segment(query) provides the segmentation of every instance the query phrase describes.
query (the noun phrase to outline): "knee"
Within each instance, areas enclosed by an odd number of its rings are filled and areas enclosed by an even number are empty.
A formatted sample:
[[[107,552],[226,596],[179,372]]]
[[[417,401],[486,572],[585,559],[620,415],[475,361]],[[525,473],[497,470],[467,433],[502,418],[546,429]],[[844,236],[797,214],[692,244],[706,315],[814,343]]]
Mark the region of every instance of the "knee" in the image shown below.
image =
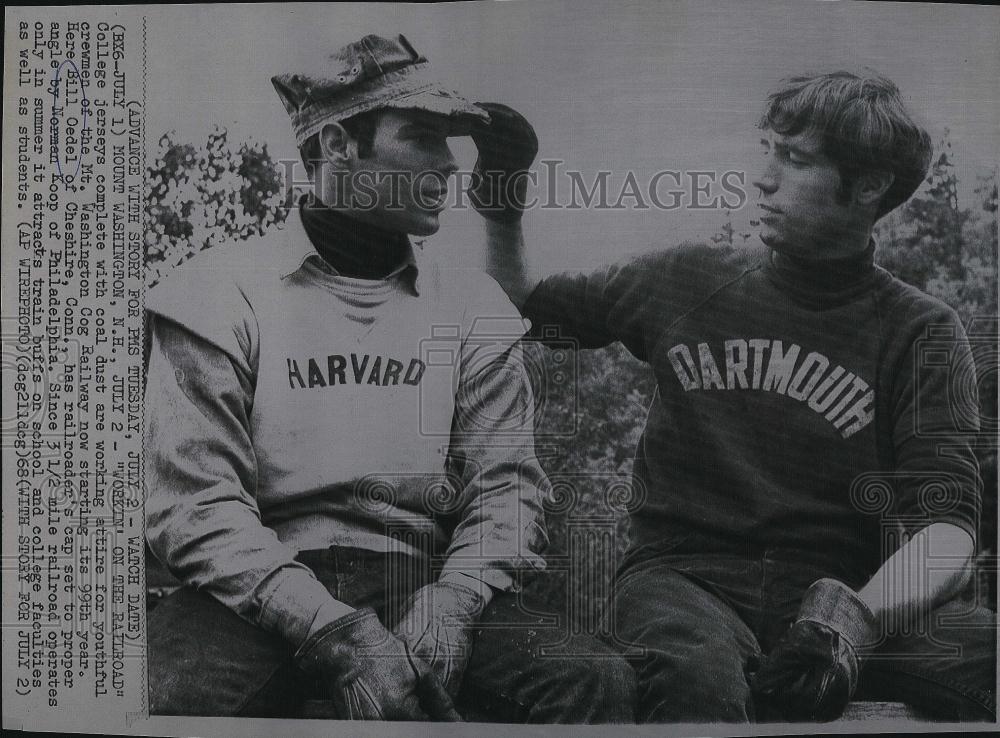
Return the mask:
[[[588,722],[603,723],[634,723],[638,696],[638,685],[636,673],[630,664],[621,656],[614,654],[607,654],[592,661],[581,663],[577,670],[576,678],[584,682],[593,703],[590,707],[592,714]]]
[[[277,637],[251,625],[207,595],[182,589],[165,598],[150,614],[147,622],[149,702],[150,714],[232,716],[257,706],[256,696],[269,697],[292,680],[275,678],[283,675],[290,660],[289,647]]]
[[[217,706],[204,703],[205,697],[214,693],[209,686],[197,678],[198,668],[192,668],[195,657],[192,653],[176,651],[168,647],[167,639],[160,637],[151,637],[148,649],[148,664],[147,668],[149,707],[150,714],[162,715],[221,714]]]
[[[637,678],[634,670],[626,660],[614,652],[608,652],[581,659],[559,659],[551,662],[548,677],[544,681],[548,686],[546,693],[536,705],[536,709],[548,711],[547,722],[604,723],[634,723],[638,692]],[[532,721],[538,718],[540,714],[533,717]]]
[[[169,663],[156,650],[150,649],[147,673],[148,679],[149,713],[153,715],[177,715],[198,714],[202,712],[193,706],[188,689],[190,682],[181,669],[176,668],[176,663]],[[220,711],[208,705],[205,714],[219,714]]]
[[[147,675],[148,673],[149,714],[164,715],[204,715],[235,716],[236,706],[226,700],[226,691],[215,688],[211,675],[217,664],[204,662],[200,655],[199,644],[175,637],[166,636],[158,629],[149,639]]]
[[[664,659],[660,653],[646,658],[639,675],[639,704],[637,716],[639,722],[723,722],[746,723],[752,719],[751,695],[747,678],[742,669],[733,664],[711,658],[672,660]]]

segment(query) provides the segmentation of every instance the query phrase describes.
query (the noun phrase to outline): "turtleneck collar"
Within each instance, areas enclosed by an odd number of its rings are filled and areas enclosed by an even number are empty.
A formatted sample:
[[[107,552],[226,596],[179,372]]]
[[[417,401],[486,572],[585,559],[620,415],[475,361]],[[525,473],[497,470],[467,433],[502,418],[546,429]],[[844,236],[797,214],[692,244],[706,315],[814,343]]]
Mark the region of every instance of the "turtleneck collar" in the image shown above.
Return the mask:
[[[385,279],[406,264],[411,253],[410,243],[405,233],[387,230],[355,219],[335,209],[319,205],[310,205],[303,199],[299,208],[304,229],[318,254],[341,276],[373,280]]]
[[[817,304],[837,304],[846,302],[870,288],[875,278],[876,270],[874,263],[875,242],[871,239],[866,249],[858,255],[841,259],[824,261],[804,259],[769,250],[763,271],[777,287],[806,302]]]

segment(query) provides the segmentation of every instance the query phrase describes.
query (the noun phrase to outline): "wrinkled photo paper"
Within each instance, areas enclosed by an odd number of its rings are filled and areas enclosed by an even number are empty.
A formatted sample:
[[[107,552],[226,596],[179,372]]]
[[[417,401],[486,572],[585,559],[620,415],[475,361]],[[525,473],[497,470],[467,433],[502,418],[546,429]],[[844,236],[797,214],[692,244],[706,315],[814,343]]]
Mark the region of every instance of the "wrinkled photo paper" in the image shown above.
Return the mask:
[[[1000,14],[994,6],[849,2],[517,2],[9,7],[5,8],[2,219],[3,721],[5,730],[161,735],[477,734],[495,722],[515,734],[578,732],[696,736],[996,729],[998,233]]]

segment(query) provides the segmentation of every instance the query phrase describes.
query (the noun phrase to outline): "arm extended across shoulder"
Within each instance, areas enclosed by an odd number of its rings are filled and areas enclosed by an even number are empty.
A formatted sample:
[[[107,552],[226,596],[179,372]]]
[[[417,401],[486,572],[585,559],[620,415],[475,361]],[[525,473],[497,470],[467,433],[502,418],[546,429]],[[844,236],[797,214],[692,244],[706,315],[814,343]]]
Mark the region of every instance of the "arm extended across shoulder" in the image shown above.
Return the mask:
[[[568,339],[577,342],[580,348],[598,348],[620,340],[637,359],[646,361],[664,329],[708,296],[728,279],[742,272],[745,265],[742,256],[730,249],[699,244],[683,244],[636,257],[584,274],[564,273],[548,277],[538,284],[524,303],[523,313],[532,323],[532,336],[545,342]]]

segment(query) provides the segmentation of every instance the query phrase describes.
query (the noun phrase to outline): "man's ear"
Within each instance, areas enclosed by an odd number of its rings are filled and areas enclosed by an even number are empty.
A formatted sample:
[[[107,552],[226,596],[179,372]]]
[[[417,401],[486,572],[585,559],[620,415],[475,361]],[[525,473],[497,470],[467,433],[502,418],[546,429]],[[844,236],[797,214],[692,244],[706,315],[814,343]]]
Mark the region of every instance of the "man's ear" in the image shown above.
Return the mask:
[[[323,158],[327,161],[342,166],[356,155],[355,145],[353,140],[341,124],[336,122],[332,122],[323,126],[319,133],[319,145]]]
[[[855,182],[854,192],[855,200],[859,205],[870,207],[876,205],[882,198],[894,182],[894,175],[887,171],[869,171],[861,174]]]

